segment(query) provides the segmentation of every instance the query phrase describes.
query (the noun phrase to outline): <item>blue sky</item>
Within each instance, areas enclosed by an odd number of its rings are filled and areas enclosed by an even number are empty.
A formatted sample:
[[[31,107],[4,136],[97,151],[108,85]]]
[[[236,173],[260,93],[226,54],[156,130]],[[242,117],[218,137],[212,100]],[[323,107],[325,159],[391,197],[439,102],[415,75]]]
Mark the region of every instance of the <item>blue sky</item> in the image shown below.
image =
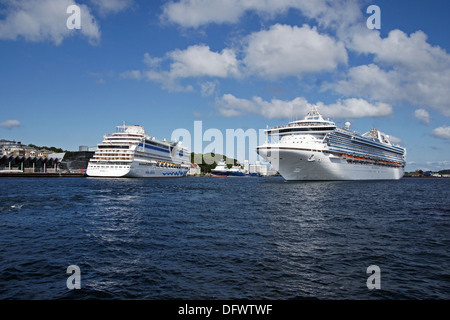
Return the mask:
[[[180,1],[89,0],[82,1],[66,0],[5,0],[0,5],[0,138],[76,150],[81,145],[96,146],[104,134],[112,132],[123,122],[143,125],[151,136],[170,139],[174,129],[183,128],[193,132],[195,121],[202,121],[203,130],[216,127],[225,134],[226,129],[258,129],[284,124],[292,119],[303,118],[310,105],[316,105],[325,117],[333,119],[339,126],[350,120],[353,130],[363,133],[375,127],[388,134],[407,148],[407,170],[450,168],[450,45],[448,12],[450,5],[449,1],[325,1],[184,0]],[[75,3],[81,10],[81,29],[68,29],[66,23],[70,16],[65,9]],[[368,29],[366,23],[370,15],[365,12],[369,5],[377,5],[381,11],[381,29]]]

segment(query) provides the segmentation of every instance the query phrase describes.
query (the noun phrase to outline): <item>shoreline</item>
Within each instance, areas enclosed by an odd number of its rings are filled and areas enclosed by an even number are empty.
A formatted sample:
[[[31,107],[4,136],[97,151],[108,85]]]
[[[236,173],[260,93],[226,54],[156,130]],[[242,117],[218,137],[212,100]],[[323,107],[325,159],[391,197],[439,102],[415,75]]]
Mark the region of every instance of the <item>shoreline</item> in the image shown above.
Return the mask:
[[[49,177],[47,178],[56,177],[88,177],[86,173],[82,172],[25,172],[0,172],[0,178],[3,177]],[[406,175],[402,177],[405,178],[443,178],[450,178],[448,177],[422,176]],[[193,175],[191,176],[185,176],[188,177],[212,177],[212,175]],[[269,177],[276,177],[279,175],[274,175],[272,176],[266,176]]]
[[[84,177],[88,176],[84,173],[80,172],[73,173],[67,172],[3,172],[5,173],[0,172],[0,177]]]

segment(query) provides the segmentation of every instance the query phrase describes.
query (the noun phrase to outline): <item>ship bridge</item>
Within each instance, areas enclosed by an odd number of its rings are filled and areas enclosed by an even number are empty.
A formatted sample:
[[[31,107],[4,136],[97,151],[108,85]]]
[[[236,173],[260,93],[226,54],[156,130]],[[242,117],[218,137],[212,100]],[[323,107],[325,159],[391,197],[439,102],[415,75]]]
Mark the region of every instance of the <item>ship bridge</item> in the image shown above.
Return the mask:
[[[313,107],[307,114],[303,120],[299,120],[293,121],[286,125],[278,126],[265,130],[266,134],[272,136],[300,133],[325,133],[335,131],[336,127],[335,123],[329,120],[325,120],[319,112],[316,107]]]

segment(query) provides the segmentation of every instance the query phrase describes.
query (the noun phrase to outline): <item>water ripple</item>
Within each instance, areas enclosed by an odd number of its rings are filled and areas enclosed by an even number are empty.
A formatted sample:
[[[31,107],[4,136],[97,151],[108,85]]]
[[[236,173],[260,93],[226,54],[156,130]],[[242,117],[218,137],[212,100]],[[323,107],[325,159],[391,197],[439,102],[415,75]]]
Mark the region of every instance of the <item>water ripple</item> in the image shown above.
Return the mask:
[[[450,179],[403,179],[399,181],[352,182],[285,182],[279,178],[247,178],[123,179],[62,178],[49,180],[38,178],[28,179],[2,178],[0,197],[0,299],[357,299],[450,299],[450,254],[449,191]],[[68,290],[66,268],[73,263],[81,268],[82,290]],[[381,268],[382,290],[368,290],[366,268],[376,264]]]

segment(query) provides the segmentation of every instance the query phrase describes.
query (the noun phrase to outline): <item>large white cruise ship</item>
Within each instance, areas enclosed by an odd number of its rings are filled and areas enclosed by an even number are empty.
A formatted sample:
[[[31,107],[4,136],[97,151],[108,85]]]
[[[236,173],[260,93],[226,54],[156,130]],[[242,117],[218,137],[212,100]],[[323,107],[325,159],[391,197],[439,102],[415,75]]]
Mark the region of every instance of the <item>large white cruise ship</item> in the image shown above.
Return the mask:
[[[112,134],[104,136],[103,141],[97,146],[97,150],[94,155],[90,160],[87,167],[86,174],[93,177],[180,177],[185,176],[190,166],[190,156],[187,149],[177,143],[166,141],[158,141],[147,135],[143,127],[137,125],[129,126],[124,124],[116,127],[116,132]]]
[[[328,120],[324,120],[317,109],[313,108],[303,120],[294,121],[284,126],[275,127],[265,130],[267,137],[265,144],[257,147],[257,153],[267,161],[287,180],[348,180],[399,179],[404,176],[406,149],[391,143],[388,135],[374,129],[362,135],[350,130],[350,122],[345,123],[345,128],[338,128],[335,123]]]

